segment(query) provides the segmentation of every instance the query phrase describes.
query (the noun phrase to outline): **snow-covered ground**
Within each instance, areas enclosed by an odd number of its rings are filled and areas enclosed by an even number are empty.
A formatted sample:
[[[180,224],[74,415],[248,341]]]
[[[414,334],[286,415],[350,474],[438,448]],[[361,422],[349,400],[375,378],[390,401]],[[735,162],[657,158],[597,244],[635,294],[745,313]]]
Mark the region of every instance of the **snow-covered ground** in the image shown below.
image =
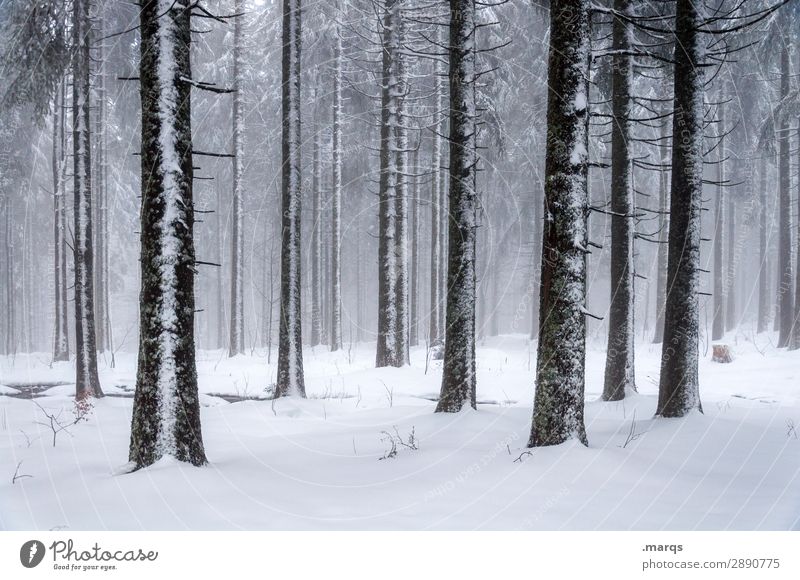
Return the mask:
[[[483,342],[479,348],[479,409],[454,415],[433,414],[441,375],[441,362],[425,365],[425,349],[414,349],[411,368],[374,370],[374,344],[362,345],[331,354],[323,347],[305,351],[307,399],[251,400],[230,403],[214,394],[261,397],[274,379],[276,356],[268,366],[264,352],[229,359],[220,351],[199,354],[203,436],[210,465],[196,468],[168,461],[132,474],[117,474],[127,458],[136,355],[118,354],[114,370],[101,360],[101,380],[106,393],[121,395],[98,400],[89,418],[58,434],[55,446],[45,413],[61,413],[61,422],[73,420],[73,365],[51,365],[47,354],[0,358],[0,394],[12,392],[20,385],[66,383],[43,390],[46,396],[31,400],[0,396],[0,529],[608,529],[800,529],[800,353],[777,352],[762,335],[757,346],[739,338],[733,364],[717,365],[703,352],[701,367],[703,413],[680,419],[654,419],[660,347],[638,344],[637,375],[639,393],[619,403],[600,402],[604,351],[589,347],[586,416],[590,448],[572,444],[526,452],[533,397],[534,346],[522,336],[505,336]],[[407,443],[392,458],[390,436]]]

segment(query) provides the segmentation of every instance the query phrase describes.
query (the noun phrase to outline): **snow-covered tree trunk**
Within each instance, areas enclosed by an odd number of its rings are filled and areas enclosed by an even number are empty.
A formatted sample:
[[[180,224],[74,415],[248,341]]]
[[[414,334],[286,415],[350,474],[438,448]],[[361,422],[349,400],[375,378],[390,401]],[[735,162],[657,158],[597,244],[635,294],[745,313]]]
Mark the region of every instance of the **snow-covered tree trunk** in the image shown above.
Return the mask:
[[[108,349],[106,333],[108,326],[107,320],[108,306],[106,302],[106,281],[105,272],[107,244],[107,231],[105,227],[107,184],[105,177],[106,162],[105,157],[106,144],[105,137],[107,118],[105,82],[105,53],[103,41],[99,41],[94,48],[94,55],[96,62],[96,69],[94,73],[94,81],[96,96],[95,108],[97,112],[96,118],[94,167],[92,171],[92,183],[94,187],[94,218],[93,222],[95,235],[94,245],[95,253],[94,275],[95,279],[95,306],[97,351],[104,352]],[[96,12],[94,19],[99,38],[103,38],[103,0],[96,2]]]
[[[669,179],[668,166],[670,161],[668,157],[669,149],[668,139],[671,126],[667,119],[662,124],[659,147],[661,167],[659,169],[659,222],[657,256],[656,291],[656,323],[653,344],[659,344],[663,341],[664,319],[664,313],[666,294],[668,251],[669,209]],[[661,84],[668,85],[668,79]]]
[[[442,267],[442,254],[440,230],[442,218],[442,201],[445,193],[441,189],[441,182],[439,178],[442,162],[441,156],[443,123],[440,121],[435,124],[432,148],[431,169],[433,173],[431,183],[431,199],[430,208],[431,230],[430,283],[429,340],[431,344],[442,337],[442,330],[440,326],[440,312],[442,296],[439,273]],[[444,71],[438,60],[435,64],[435,99],[436,105],[434,114],[438,117],[443,116],[443,100],[444,90],[443,83]]]
[[[794,311],[793,318],[792,335],[789,342],[789,350],[796,350],[800,349],[800,178],[797,179],[797,191],[796,222],[797,234],[795,237],[795,275],[796,279],[795,284]],[[800,171],[800,119],[799,117],[797,130],[798,138],[797,156],[798,164],[798,171]]]
[[[312,217],[311,250],[311,331],[310,343],[312,347],[321,344],[323,340],[323,293],[322,282],[323,274],[322,223],[323,215],[322,204],[321,159],[320,151],[321,147],[321,131],[315,132],[312,150]],[[314,90],[315,98],[315,104],[319,102],[317,86]]]
[[[400,57],[404,41],[404,28],[400,11],[400,1],[395,4],[396,16],[394,20],[396,28],[397,64],[397,80],[396,91],[397,123],[394,128],[395,163],[397,175],[395,222],[396,258],[396,301],[397,313],[396,334],[397,366],[410,364],[409,351],[409,239],[408,153],[408,132],[404,115],[404,100],[407,89],[407,68]]]
[[[409,321],[409,346],[415,346],[419,345],[419,326],[418,322],[419,312],[419,207],[420,181],[418,175],[420,170],[419,165],[419,155],[420,143],[412,152],[410,173],[413,175],[412,180],[413,187],[410,202],[411,209],[410,226],[410,236],[411,250],[409,300],[410,304]]]
[[[768,274],[768,258],[769,248],[767,230],[767,214],[768,210],[767,197],[767,169],[766,160],[762,157],[759,166],[759,198],[760,202],[759,213],[759,242],[758,305],[757,332],[762,333],[768,329],[770,305],[771,297],[769,293]]]
[[[716,169],[716,188],[714,218],[713,251],[713,306],[712,341],[721,340],[725,332],[725,320],[726,310],[725,306],[726,290],[724,275],[724,242],[725,210],[723,181],[725,181],[724,150],[724,136],[722,136],[717,147],[718,155]],[[720,135],[724,135],[724,115],[720,109],[719,131]]]
[[[619,17],[614,17],[612,28],[612,93],[611,213],[611,242],[609,330],[604,381],[603,401],[615,401],[623,399],[627,391],[635,391],[634,364],[634,315],[635,305],[634,282],[634,216],[635,206],[631,172],[631,159],[629,150],[631,105],[630,89],[632,68],[629,53],[631,49],[629,23]],[[614,0],[614,8],[617,13],[628,16],[630,11],[630,0]]]
[[[659,395],[656,414],[665,417],[677,417],[685,415],[693,409],[701,409],[698,374],[700,234],[702,198],[704,94],[703,51],[699,30],[701,21],[697,6],[690,0],[676,0],[676,39],[675,50],[673,136],[670,207],[670,223],[668,247],[668,291],[666,296],[664,339],[662,350]]]
[[[14,272],[14,257],[12,223],[12,216],[13,206],[11,197],[4,187],[3,206],[5,217],[4,237],[5,269],[5,299],[6,323],[5,346],[4,352],[9,355],[16,354],[16,332],[15,321],[14,292],[15,283]],[[6,185],[0,174],[0,185]]]
[[[52,163],[54,199],[54,272],[55,310],[53,356],[53,361],[69,361],[68,301],[67,297],[66,222],[66,209],[65,172],[66,168],[65,133],[65,85],[63,81],[54,99]]]
[[[76,398],[81,399],[90,396],[103,397],[98,376],[94,308],[94,294],[92,216],[90,105],[90,54],[91,24],[89,16],[89,0],[73,0],[73,42],[74,52],[72,64],[73,80],[73,118],[74,240],[73,245],[75,278],[74,282],[76,333]]]
[[[331,302],[330,343],[331,351],[336,351],[342,348],[342,333],[341,258],[341,208],[342,186],[342,77],[342,51],[341,36],[338,29],[335,33],[334,48],[333,101],[333,133],[332,137],[333,155],[333,180],[331,208]]]
[[[778,211],[779,217],[778,234],[777,293],[777,317],[779,328],[778,347],[788,346],[792,332],[794,310],[792,289],[791,242],[791,190],[790,143],[789,125],[786,113],[781,113],[777,133],[779,168],[779,196]],[[790,41],[788,35],[784,32],[781,42],[780,73],[780,92],[781,102],[787,102],[790,90],[790,56],[789,51]]]
[[[231,300],[229,356],[235,356],[244,352],[244,291],[243,268],[243,244],[244,240],[243,223],[243,180],[245,137],[243,91],[243,68],[244,4],[243,0],[234,0],[234,14],[240,15],[234,19],[233,78],[233,170],[231,249]]]
[[[301,59],[301,0],[283,0],[282,58],[282,196],[281,283],[278,371],[275,396],[305,396],[302,343],[301,302],[301,127],[300,73]]]
[[[737,325],[736,292],[736,207],[733,192],[729,191],[726,197],[725,225],[727,230],[726,235],[727,250],[726,248],[725,301],[726,312],[725,317],[725,329],[728,331],[735,329]]]
[[[140,15],[141,46],[140,67],[140,88],[142,115],[141,162],[142,166],[140,331],[136,392],[134,400],[129,460],[138,467],[149,466],[166,455],[198,466],[206,462],[201,431],[194,337],[194,283],[195,271],[192,144],[190,91],[191,87],[190,44],[191,38],[190,7],[168,0],[150,0],[142,4]]]
[[[397,289],[397,229],[396,220],[398,177],[395,130],[400,122],[398,115],[400,50],[398,35],[399,0],[387,0],[383,17],[382,38],[381,111],[380,146],[379,206],[378,291],[378,329],[376,359],[376,367],[401,366],[397,342],[398,320]]]
[[[217,268],[216,274],[216,347],[221,349],[225,347],[226,343],[225,320],[225,308],[223,286],[223,272],[222,268]],[[222,214],[222,198],[221,189],[222,185],[220,181],[215,181],[216,209],[216,255],[218,263],[222,263],[224,252],[224,238],[223,234],[225,227],[225,220]]]
[[[476,29],[475,0],[450,0],[449,75],[450,102],[449,121],[449,206],[450,210],[448,256],[445,337],[445,347],[440,397],[436,408],[436,412],[457,412],[466,406],[476,407],[475,318],[476,292],[476,221],[478,201],[476,190],[477,155],[476,142]]]
[[[571,439],[587,444],[584,420],[585,352],[586,326],[585,316],[588,197],[587,185],[588,165],[588,124],[589,4],[588,0],[567,0],[550,5],[550,42],[548,62],[548,86],[547,139],[545,181],[545,213],[543,237],[539,335],[536,375],[536,392],[529,447],[559,444]]]

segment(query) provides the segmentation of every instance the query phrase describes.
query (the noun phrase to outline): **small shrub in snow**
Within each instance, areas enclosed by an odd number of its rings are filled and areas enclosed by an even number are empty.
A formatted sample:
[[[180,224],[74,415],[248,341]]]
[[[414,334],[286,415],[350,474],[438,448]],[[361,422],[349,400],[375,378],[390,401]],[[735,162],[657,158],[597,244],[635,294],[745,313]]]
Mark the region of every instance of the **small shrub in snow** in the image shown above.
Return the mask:
[[[419,450],[418,441],[415,434],[415,428],[412,426],[410,433],[406,438],[400,435],[398,428],[394,425],[394,434],[387,431],[381,431],[382,438],[381,439],[388,447],[383,456],[378,459],[381,460],[396,457],[400,448],[405,448],[411,450]]]

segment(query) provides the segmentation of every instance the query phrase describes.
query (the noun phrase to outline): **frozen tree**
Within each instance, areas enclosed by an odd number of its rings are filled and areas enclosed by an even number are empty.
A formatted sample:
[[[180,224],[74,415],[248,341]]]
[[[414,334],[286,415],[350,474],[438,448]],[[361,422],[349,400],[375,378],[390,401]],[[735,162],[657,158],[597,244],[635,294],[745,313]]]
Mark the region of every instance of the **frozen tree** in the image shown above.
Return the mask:
[[[450,0],[449,69],[450,110],[449,115],[449,220],[445,339],[442,384],[436,412],[457,412],[466,406],[476,407],[475,318],[476,288],[476,221],[478,201],[476,190],[477,157],[476,152],[476,51],[476,0]]]
[[[206,464],[201,429],[194,338],[194,282],[195,270],[192,143],[190,90],[193,84],[190,61],[191,13],[193,7],[167,0],[150,0],[141,4],[140,19],[141,43],[140,64],[142,201],[141,206],[141,271],[139,355],[128,460],[138,467],[145,467],[167,456],[196,465]]]
[[[322,279],[323,273],[322,235],[321,231],[323,215],[322,189],[321,178],[321,157],[320,153],[321,145],[321,132],[317,131],[314,136],[312,155],[312,221],[311,246],[311,346],[317,346],[323,342],[323,321],[322,317],[323,297]],[[315,86],[315,103],[318,103],[318,90]]]
[[[761,333],[767,330],[769,318],[770,299],[768,279],[768,269],[767,258],[768,254],[767,219],[768,210],[767,197],[767,171],[766,160],[762,157],[759,166],[759,257],[758,280],[758,299],[757,332]]]
[[[52,161],[54,210],[54,285],[55,319],[53,353],[53,361],[69,361],[68,302],[66,224],[67,219],[66,196],[66,115],[65,90],[66,82],[62,83],[55,94],[53,116]]]
[[[103,397],[98,375],[97,361],[94,304],[94,268],[92,212],[90,86],[90,59],[91,25],[89,13],[89,0],[73,0],[73,12],[72,29],[73,34],[72,87],[74,210],[74,238],[73,247],[75,276],[74,291],[76,330],[76,398],[81,399],[90,396]]]
[[[571,439],[587,444],[584,416],[586,313],[586,270],[588,199],[587,185],[588,155],[589,2],[585,0],[569,0],[550,4],[550,45],[548,63],[547,156],[545,174],[545,212],[542,248],[539,335],[536,369],[536,389],[529,447],[559,444]]]
[[[301,298],[301,164],[300,70],[301,62],[301,0],[283,0],[282,58],[282,157],[281,280],[279,342],[278,373],[274,396],[305,396],[302,343]]]
[[[442,203],[444,196],[442,189],[441,171],[442,163],[442,135],[444,130],[443,119],[445,112],[445,96],[443,79],[445,75],[442,65],[437,61],[435,65],[435,87],[434,92],[437,104],[435,114],[438,120],[434,127],[431,164],[433,175],[431,183],[430,221],[431,225],[430,285],[429,342],[433,343],[443,337],[443,330],[440,326],[441,318],[440,312],[442,304],[443,292],[440,273],[443,267],[443,252],[441,243],[442,239],[440,232],[443,218],[443,213]]]
[[[664,309],[666,297],[666,277],[668,252],[667,248],[669,224],[669,149],[670,125],[669,120],[665,120],[661,126],[659,145],[659,158],[658,179],[659,201],[658,209],[659,213],[659,221],[657,243],[656,306],[657,313],[655,330],[653,344],[660,344],[663,340],[664,318]],[[662,85],[667,96],[671,93],[671,86],[668,78],[663,78]]]
[[[725,173],[724,141],[725,122],[724,111],[721,107],[719,122],[719,141],[717,145],[718,156],[716,168],[717,172],[717,179],[715,197],[713,239],[713,307],[712,340],[722,340],[726,327],[725,319],[726,313],[725,301],[727,293],[724,274],[724,255],[725,197],[724,193]]]
[[[782,111],[778,114],[776,132],[778,151],[779,191],[778,204],[779,221],[778,226],[777,291],[777,317],[779,328],[778,347],[785,347],[789,345],[793,325],[794,311],[792,288],[791,241],[791,207],[790,128],[788,116]],[[787,29],[781,25],[779,34],[780,66],[780,101],[785,104],[788,100],[790,89],[790,42]]]
[[[611,263],[610,268],[611,296],[609,312],[609,328],[604,383],[603,400],[614,401],[623,399],[627,391],[635,391],[634,362],[634,315],[635,305],[634,282],[634,214],[635,205],[631,173],[631,156],[629,151],[631,112],[631,37],[630,24],[624,19],[630,17],[630,0],[614,0],[614,9],[619,15],[614,17],[612,27],[612,116],[611,137],[612,141],[611,166]]]
[[[342,192],[342,64],[342,44],[341,35],[338,28],[335,33],[334,44],[333,101],[332,154],[333,175],[331,207],[331,281],[331,296],[330,345],[331,351],[336,351],[342,348],[342,319],[341,274],[341,214]]]
[[[244,352],[244,290],[243,267],[243,243],[244,239],[243,224],[243,184],[245,136],[243,92],[243,47],[244,27],[243,0],[234,0],[234,31],[233,54],[233,182],[231,224],[231,303],[229,348],[229,356],[235,356]]]
[[[410,241],[411,245],[410,256],[409,321],[409,346],[415,346],[419,345],[419,232],[420,206],[419,156],[420,144],[412,151],[411,168],[413,189],[410,201],[411,208],[410,225]]]

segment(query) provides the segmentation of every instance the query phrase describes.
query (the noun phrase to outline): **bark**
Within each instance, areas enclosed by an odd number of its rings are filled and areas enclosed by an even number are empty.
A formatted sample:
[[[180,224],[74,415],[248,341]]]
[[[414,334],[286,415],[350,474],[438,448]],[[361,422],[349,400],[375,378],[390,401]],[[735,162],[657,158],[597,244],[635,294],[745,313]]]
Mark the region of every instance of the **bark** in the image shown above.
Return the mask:
[[[383,17],[381,96],[380,157],[379,195],[378,302],[378,329],[376,359],[376,367],[401,366],[397,342],[398,321],[397,296],[397,229],[396,220],[398,180],[395,134],[395,129],[399,122],[397,115],[400,92],[398,88],[399,66],[399,49],[397,20],[399,16],[398,3],[402,0],[387,0]]]
[[[477,166],[476,143],[476,104],[475,100],[476,58],[475,37],[476,31],[475,0],[450,0],[449,79],[450,98],[449,119],[449,141],[450,145],[449,166],[449,206],[451,213],[449,221],[445,341],[442,383],[436,412],[457,412],[466,406],[476,408],[476,368],[475,361],[476,225],[477,205],[476,182]]]
[[[588,445],[584,423],[585,355],[586,326],[585,315],[588,194],[587,185],[588,163],[588,122],[589,2],[585,0],[568,0],[550,5],[550,43],[548,61],[548,87],[547,138],[545,179],[545,214],[542,249],[539,341],[538,345],[534,409],[529,447],[559,444],[574,438]]]
[[[669,145],[668,141],[671,124],[665,120],[662,125],[660,147],[660,156],[662,166],[659,171],[659,226],[657,256],[656,303],[657,314],[655,331],[653,341],[655,345],[663,342],[664,328],[664,312],[666,296],[668,249],[669,211],[669,173],[667,167],[669,163],[668,153]],[[664,85],[669,84],[665,81]]]
[[[419,165],[419,151],[421,143],[417,147],[413,152],[410,171],[412,178],[413,190],[410,201],[411,209],[410,243],[411,241],[410,286],[409,341],[409,346],[417,346],[419,342],[419,219],[420,194]]]
[[[395,163],[397,178],[397,186],[395,199],[396,283],[396,297],[395,302],[397,311],[396,338],[397,366],[410,364],[409,345],[409,237],[408,186],[407,157],[408,143],[407,130],[403,116],[404,97],[407,90],[407,72],[400,56],[400,48],[396,51],[398,55],[397,104],[397,123],[394,128]],[[397,46],[402,48],[404,31],[400,11],[400,3],[398,2],[395,23],[397,31]]]
[[[631,101],[630,97],[631,69],[630,57],[626,53],[630,51],[630,33],[628,23],[620,18],[614,18],[612,34],[612,50],[619,53],[612,57],[612,113],[611,208],[611,262],[610,267],[611,297],[609,313],[609,329],[603,393],[602,398],[606,401],[615,401],[623,399],[627,391],[635,391],[634,364],[634,221],[635,207],[631,173],[631,162],[629,150]],[[621,14],[628,14],[630,10],[630,0],[614,0],[614,9]]]
[[[341,265],[341,213],[342,179],[342,98],[341,90],[342,56],[341,37],[338,30],[335,35],[334,57],[333,100],[333,180],[331,214],[331,314],[330,342],[331,351],[336,351],[342,348],[342,328]]]
[[[443,124],[439,121],[435,127],[432,150],[431,169],[434,173],[431,185],[431,222],[430,295],[429,343],[433,344],[440,339],[442,330],[440,326],[441,290],[439,273],[442,267],[442,255],[440,229],[442,217],[442,200],[444,196],[441,190],[441,183],[439,175],[442,162],[441,157]],[[435,115],[444,115],[444,101],[443,72],[438,61],[435,65],[436,77],[435,82],[436,108]]]
[[[151,0],[142,4],[140,15],[141,46],[140,67],[140,87],[142,112],[141,161],[142,166],[140,333],[136,391],[134,399],[129,460],[138,467],[149,466],[166,455],[198,466],[206,463],[202,437],[195,357],[194,318],[195,305],[194,290],[195,254],[193,236],[194,216],[190,84],[181,79],[191,79],[190,52],[191,30],[189,7],[166,0]]]
[[[759,220],[759,262],[758,285],[759,300],[758,305],[757,333],[762,333],[768,329],[771,297],[769,293],[767,256],[769,252],[767,230],[767,178],[766,174],[767,170],[766,162],[763,158],[760,163],[759,174],[759,193],[760,197]]]
[[[233,13],[241,15],[234,19],[233,76],[233,154],[232,228],[231,249],[231,304],[229,350],[229,356],[235,356],[244,352],[244,291],[243,268],[243,181],[245,137],[243,91],[243,20],[243,0],[235,0]]]
[[[103,397],[98,375],[94,307],[94,272],[91,169],[90,98],[90,37],[89,0],[73,0],[73,46],[75,50],[72,66],[73,76],[73,113],[74,243],[76,346],[76,398],[81,399],[92,396]]]
[[[322,310],[323,304],[322,273],[322,221],[323,213],[322,206],[320,145],[321,132],[317,131],[314,137],[312,156],[312,222],[311,243],[311,332],[310,343],[312,347],[321,344],[323,339],[323,315]],[[315,87],[315,103],[318,103],[318,92]]]
[[[676,43],[675,54],[673,135],[681,137],[673,140],[668,251],[668,290],[665,308],[665,322],[658,401],[656,415],[667,417],[681,417],[694,409],[702,409],[699,394],[698,359],[699,310],[698,304],[700,246],[700,224],[702,201],[703,90],[704,86],[703,69],[699,67],[703,58],[699,28],[701,19],[692,0],[676,0]]]
[[[53,357],[54,361],[69,361],[68,303],[67,298],[66,223],[66,203],[65,180],[66,161],[65,154],[65,81],[61,85],[56,95],[53,116],[53,143],[52,158],[54,201],[54,271],[55,309]]]
[[[275,396],[305,396],[303,365],[301,307],[301,147],[300,79],[301,53],[301,0],[283,0],[282,79],[282,191],[281,286],[278,370]]]
[[[795,257],[796,261],[795,268],[795,274],[796,278],[795,287],[794,310],[792,329],[792,335],[789,342],[789,350],[796,350],[800,349],[800,178],[798,178],[797,185],[798,199],[796,208],[797,224],[797,233],[795,237]],[[798,120],[798,145],[797,147],[798,171],[800,171],[800,120]]]
[[[724,137],[721,137],[718,146],[717,172],[716,179],[718,183],[716,187],[714,218],[713,258],[713,278],[714,282],[712,340],[716,341],[722,339],[725,333],[726,297],[726,288],[724,274],[724,248],[725,220],[724,211],[725,207],[723,183],[725,179],[724,152]],[[721,113],[719,134],[724,134],[724,117]]]
[[[789,124],[785,114],[781,114],[777,135],[779,163],[779,205],[777,285],[778,291],[777,301],[779,332],[778,347],[788,347],[792,331],[794,312],[792,289],[791,240],[791,181]],[[782,102],[786,102],[790,89],[790,68],[789,39],[785,32],[781,44],[780,71],[780,93]]]
[[[726,296],[725,301],[726,312],[725,317],[725,329],[728,331],[735,329],[737,325],[736,292],[736,209],[733,193],[731,190],[726,197],[726,209],[727,247],[725,285]]]

